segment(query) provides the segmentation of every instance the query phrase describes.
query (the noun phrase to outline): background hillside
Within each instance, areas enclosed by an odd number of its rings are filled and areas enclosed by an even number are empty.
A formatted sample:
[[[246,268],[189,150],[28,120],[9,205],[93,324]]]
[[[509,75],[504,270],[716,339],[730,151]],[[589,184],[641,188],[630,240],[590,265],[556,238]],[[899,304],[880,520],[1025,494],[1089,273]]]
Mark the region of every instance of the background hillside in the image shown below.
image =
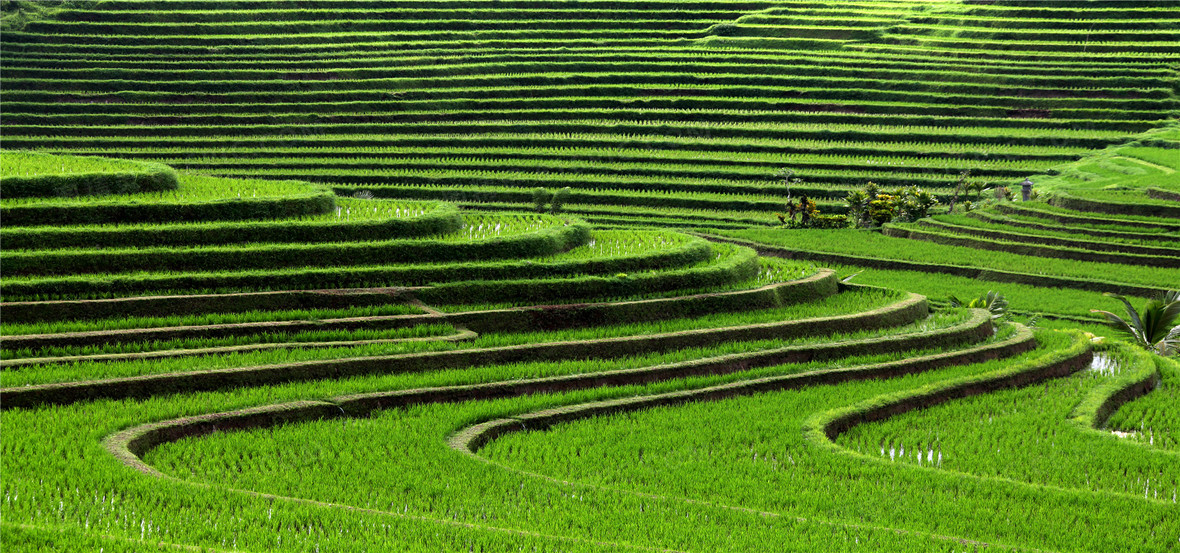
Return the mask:
[[[385,2],[352,0],[232,2],[102,1],[31,23],[3,36],[5,147],[143,158],[210,175],[310,180],[329,184],[344,194],[364,188],[379,197],[443,199],[478,209],[527,208],[534,188],[572,188],[569,210],[599,224],[748,226],[773,223],[788,193],[816,199],[823,211],[841,211],[846,193],[870,180],[887,187],[916,184],[947,200],[965,169],[985,185],[1010,184],[1152,128],[1175,115],[1180,16],[1176,2],[955,2],[933,1],[827,2],[427,1]],[[787,192],[784,169],[803,180]]]

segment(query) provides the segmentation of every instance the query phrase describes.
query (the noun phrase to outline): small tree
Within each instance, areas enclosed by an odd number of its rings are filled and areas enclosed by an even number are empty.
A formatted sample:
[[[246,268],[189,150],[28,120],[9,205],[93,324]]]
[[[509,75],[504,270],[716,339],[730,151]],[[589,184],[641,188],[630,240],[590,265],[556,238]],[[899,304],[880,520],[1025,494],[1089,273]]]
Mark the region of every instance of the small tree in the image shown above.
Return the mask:
[[[948,212],[953,213],[956,204],[961,193],[963,193],[966,186],[967,180],[970,176],[972,170],[968,169],[960,173],[956,188],[950,200]]]
[[[818,214],[818,210],[815,202],[811,201],[805,196],[801,196],[798,209],[800,216],[800,224],[805,227],[809,226],[812,218]]]
[[[861,228],[869,226],[871,223],[868,213],[870,198],[864,190],[854,190],[849,192],[845,199],[848,209],[848,215],[855,227]]]
[[[934,195],[915,186],[910,186],[896,190],[891,193],[883,193],[877,184],[869,181],[863,190],[853,190],[846,196],[845,201],[848,207],[848,215],[854,226],[861,228],[882,225],[896,219],[903,222],[915,221],[928,216],[929,210],[939,202]]]
[[[795,177],[795,170],[788,168],[783,168],[776,172],[776,177],[781,180],[786,190],[786,196],[789,200],[792,195],[791,187],[801,185],[804,183],[803,179]]]
[[[795,170],[788,168],[782,168],[777,171],[775,175],[784,184],[786,201],[785,200],[786,215],[778,218],[785,224],[788,219],[794,223],[796,214],[800,213],[800,210],[805,207],[801,203],[798,207],[792,200],[792,186],[800,185],[804,182],[802,178],[795,177]]]
[[[982,198],[983,192],[987,189],[985,183],[981,181],[974,181],[966,183],[965,189],[969,192],[975,192],[975,201],[978,203]]]

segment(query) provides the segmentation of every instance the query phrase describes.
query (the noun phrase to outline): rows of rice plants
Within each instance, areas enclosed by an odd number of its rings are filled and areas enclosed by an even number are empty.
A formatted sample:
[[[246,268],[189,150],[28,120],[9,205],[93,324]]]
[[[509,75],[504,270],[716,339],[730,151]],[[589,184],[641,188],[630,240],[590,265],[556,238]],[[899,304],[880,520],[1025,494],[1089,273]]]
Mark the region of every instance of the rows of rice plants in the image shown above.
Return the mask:
[[[151,165],[130,160],[93,157],[62,159],[58,156],[32,152],[6,151],[0,154],[0,159],[3,163],[0,173],[0,178],[37,176],[106,173],[137,172],[146,172]]]
[[[563,330],[544,330],[486,333],[462,343],[425,344],[393,353],[466,349],[476,350],[533,344],[602,340],[626,341],[631,338],[696,330],[717,329],[790,321],[807,321],[823,318],[837,318],[898,305],[904,296],[898,294],[867,291],[862,293],[847,293],[820,300],[779,308],[749,310],[683,319],[676,319]],[[212,357],[161,362],[142,359],[90,362],[72,360],[58,367],[37,367],[6,371],[2,376],[6,388],[34,383],[65,382],[189,371],[206,371],[354,358],[387,354],[380,348],[358,343],[314,350],[296,349],[284,351],[240,352]],[[793,342],[785,338],[759,343],[759,349],[817,342],[804,332]],[[88,349],[77,348],[66,350],[70,354],[96,354],[122,351],[126,348],[112,344]],[[881,331],[854,331],[851,327],[845,339],[877,336]],[[827,332],[822,339],[829,340],[840,333]],[[951,317],[948,321],[956,324],[962,320]],[[928,325],[910,331],[935,328]],[[257,337],[259,331],[246,336]],[[54,362],[46,359],[46,365]]]
[[[185,248],[111,248],[96,252],[91,248],[57,248],[50,250],[21,250],[7,251],[3,258],[6,274],[13,276],[41,276],[59,274],[105,273],[160,271],[187,271],[219,267],[232,267],[237,269],[276,268],[287,266],[341,265],[350,262],[358,265],[384,263],[410,263],[428,254],[439,263],[455,259],[494,259],[512,254],[514,249],[527,251],[531,246],[543,254],[547,252],[522,240],[514,240],[514,234],[526,234],[528,226],[519,227],[523,232],[516,233],[510,217],[480,221],[475,226],[462,228],[457,236],[433,243],[423,240],[399,240],[331,242],[292,245],[256,244],[225,246],[200,246]],[[437,252],[440,243],[457,245],[450,258]],[[551,227],[553,222],[545,221],[539,230]]]
[[[914,183],[948,193],[956,174],[971,168],[995,185],[1049,168],[1051,160],[994,168],[949,154],[954,149],[988,160],[1011,148],[1055,148],[1072,157],[1149,129],[1175,109],[1174,78],[1164,55],[1136,57],[1175,41],[1168,10],[1136,9],[1137,18],[1107,6],[1081,10],[1063,3],[1025,12],[946,2],[824,6],[811,3],[605,3],[573,7],[558,3],[508,3],[300,6],[153,3],[145,0],[66,12],[7,34],[4,55],[8,139],[15,147],[87,152],[117,144],[118,151],[219,175],[273,178],[287,176],[329,183],[349,182],[360,167],[401,167],[417,180],[433,173],[475,194],[465,205],[493,202],[529,203],[509,192],[580,185],[589,192],[574,202],[595,205],[653,205],[606,193],[603,184],[623,180],[639,195],[667,186],[641,177],[690,169],[666,164],[689,156],[637,156],[604,164],[595,151],[523,159],[512,142],[539,133],[585,134],[584,147],[598,151],[626,138],[645,142],[698,140],[692,172],[715,182],[709,190],[682,187],[686,206],[770,213],[770,205],[718,203],[708,196],[723,187],[742,190],[731,174],[740,156],[720,156],[727,140],[749,145],[771,140],[796,149],[821,140],[843,150],[864,142],[877,160],[854,156],[813,161],[771,154],[759,165],[744,164],[743,178],[780,197],[786,192],[775,185],[776,169],[789,167],[810,184],[809,197],[840,197],[846,188],[889,172],[899,184]],[[369,154],[351,169],[275,148],[345,133],[366,133],[405,145],[396,157]],[[1085,52],[1061,51],[1076,36],[1111,54],[1094,63]],[[457,148],[464,141],[496,139],[507,148],[469,153]],[[1053,25],[1053,32],[1025,33],[1029,21],[1087,21],[1086,25]],[[880,155],[901,143],[916,143],[921,160]],[[344,146],[342,160],[373,145],[371,141]],[[405,190],[405,198],[439,198],[429,189]],[[222,151],[225,144],[259,143],[253,150]],[[506,187],[492,195],[470,178]],[[463,140],[432,138],[441,133],[459,135]],[[477,174],[490,165],[503,175]],[[968,32],[946,31],[966,22]]]
[[[863,1],[403,0],[108,0],[35,7],[6,1],[0,39],[4,124],[0,322],[1,548],[8,550],[445,551],[1169,551],[1180,539],[1176,507],[1174,364],[1058,327],[1088,325],[1108,289],[1144,297],[1175,286],[1174,152],[1179,14],[1158,2]],[[787,201],[805,195],[829,215],[846,210],[845,196],[872,180],[888,189],[917,184],[946,204],[963,201],[962,181],[999,190],[1030,174],[1048,202],[1008,202],[885,229],[961,242],[938,244],[867,231],[772,229]],[[1014,319],[946,306],[951,296],[974,298],[990,287],[1008,295]],[[1043,257],[1050,249],[1123,261],[1159,258],[1154,266]],[[173,187],[130,186],[145,167],[175,180]],[[1053,318],[1036,330],[1014,323],[1040,311]]]
[[[9,336],[29,334],[52,334],[70,332],[103,331],[138,328],[217,325],[288,320],[323,320],[348,317],[370,317],[421,314],[425,312],[415,305],[395,304],[355,307],[341,309],[259,310],[229,313],[202,313],[198,315],[180,315],[145,317],[128,317],[82,320],[64,320],[18,323],[7,322],[2,325],[4,335]]]
[[[1044,257],[1159,267],[1180,267],[1180,250],[1165,248],[1138,248],[1126,246],[1111,246],[1107,244],[1084,241],[1038,239],[1033,242],[1019,235],[1005,234],[980,236],[981,232],[932,223],[900,223],[887,225],[883,232],[888,236],[908,238],[943,244],[958,245],[985,250],[995,250]]]
[[[194,202],[208,202],[222,200],[241,200],[279,198],[309,194],[317,189],[304,183],[291,180],[278,181],[257,179],[230,180],[194,175],[186,175],[178,188],[170,191],[142,192],[137,191],[126,194],[111,194],[99,196],[72,196],[59,198],[39,196],[5,198],[0,207],[10,209],[20,207],[63,206],[99,206],[125,203],[129,200],[138,200],[145,203],[160,204]]]
[[[369,253],[353,256],[359,264],[352,266],[344,265],[350,257],[344,254],[343,261],[302,259],[298,249],[291,253],[291,261],[282,265],[237,268],[231,264],[221,271],[200,265],[167,267],[129,272],[112,272],[101,267],[96,274],[46,275],[15,275],[7,278],[6,297],[14,300],[94,298],[133,294],[190,293],[344,287],[419,287],[451,280],[452,289],[420,293],[433,299],[458,301],[466,294],[460,282],[467,282],[472,287],[513,279],[551,280],[576,276],[604,278],[624,272],[652,271],[653,284],[667,279],[656,270],[680,270],[704,274],[733,266],[750,267],[757,262],[750,250],[709,246],[698,239],[634,242],[611,240],[611,231],[604,231],[603,241],[544,258],[491,261],[383,264]],[[543,243],[569,246],[569,241],[582,239],[588,232],[584,224]],[[510,243],[505,249],[509,255],[523,250],[534,255],[550,253],[559,248],[513,248]],[[590,252],[609,248],[610,254],[595,257]],[[433,244],[425,243],[419,250],[427,253]],[[235,257],[243,250],[228,250]],[[575,297],[577,292],[572,289],[565,293]]]
[[[1118,310],[1120,305],[1117,301],[1093,290],[1049,287],[1011,282],[986,282],[974,277],[960,276],[916,270],[885,269],[871,266],[833,263],[825,263],[826,267],[836,270],[838,275],[851,278],[851,282],[871,286],[908,290],[925,295],[933,302],[948,304],[951,298],[975,298],[987,291],[998,291],[1008,299],[1010,312],[1024,316],[1039,315],[1064,319],[1074,324],[1080,321],[1092,321],[1095,326],[1101,320],[1091,313],[1090,309]],[[1147,298],[1143,296],[1129,295],[1128,299],[1140,306]]]
[[[937,266],[950,266],[973,270],[977,273],[991,271],[999,273],[1006,272],[1030,275],[1029,283],[1036,283],[1036,277],[1044,277],[1043,282],[1056,276],[1083,282],[1100,281],[1132,285],[1150,289],[1164,290],[1180,281],[1180,271],[1174,268],[1152,267],[1034,257],[1001,251],[981,250],[965,246],[945,245],[893,237],[860,230],[817,230],[787,233],[775,230],[760,229],[718,232],[717,233],[780,247],[804,257],[807,252],[847,257],[845,264],[857,265],[856,259],[863,259],[866,264],[873,261],[900,261],[912,263],[917,267],[926,266],[928,272],[940,272]],[[1077,284],[1079,288],[1086,289],[1086,284]],[[886,269],[894,268],[881,265]]]
[[[101,461],[87,473],[92,476],[75,480],[81,493],[74,493],[74,483],[67,489],[62,481],[52,478],[48,485],[30,489],[17,481],[7,488],[9,515],[23,520],[28,501],[49,501],[60,498],[67,507],[53,514],[60,524],[78,519],[78,529],[102,529],[104,534],[141,536],[140,520],[150,521],[142,532],[150,539],[184,544],[197,536],[185,526],[199,520],[204,527],[218,529],[198,542],[214,546],[238,544],[239,548],[262,548],[313,547],[319,541],[322,547],[415,547],[442,542],[466,548],[472,538],[488,551],[517,546],[520,533],[499,532],[494,529],[508,524],[484,520],[473,530],[441,523],[442,516],[411,518],[395,514],[387,503],[378,514],[311,506],[301,507],[299,502],[238,498],[219,489],[202,489],[200,494],[188,492],[189,487],[168,481],[152,483],[151,487],[117,491],[123,482],[140,478],[119,465]],[[220,394],[201,397],[202,405],[178,403],[153,406],[129,406],[123,417],[148,417],[164,418],[186,412],[193,413],[215,406],[249,405],[250,397],[224,397]],[[83,449],[65,448],[72,464],[92,455],[106,459],[98,440],[117,428],[101,423],[96,427],[89,425],[53,425],[53,432],[74,428],[74,437]],[[563,550],[579,548],[558,535],[565,523],[531,535],[530,542],[555,543]],[[229,522],[222,509],[207,511],[209,506],[226,503],[236,505],[246,524]],[[70,421],[83,417],[106,418],[90,404],[68,408]],[[33,457],[43,450],[36,442],[23,442],[20,449]],[[320,532],[308,533],[309,524],[332,529],[330,538]],[[25,416],[20,412],[11,412],[10,424],[23,423]],[[123,521],[124,514],[137,513],[134,525]],[[350,385],[337,390],[365,390],[365,386]],[[482,471],[476,465],[454,475]],[[292,393],[270,391],[267,395],[276,398]],[[736,521],[722,512],[722,524]],[[598,509],[599,513],[609,513],[614,509]],[[266,401],[256,394],[252,401]],[[19,539],[6,532],[6,539]],[[497,518],[512,514],[504,511]],[[533,400],[522,407],[537,404]],[[415,530],[420,524],[426,530]]]
[[[992,212],[980,211],[964,214],[946,214],[933,216],[930,222],[938,227],[952,227],[968,233],[975,232],[994,233],[998,236],[1009,236],[1017,238],[1039,239],[1048,242],[1055,240],[1069,241],[1083,247],[1087,247],[1117,250],[1121,246],[1171,249],[1176,247],[1177,239],[1170,233],[1155,235],[1143,232],[1115,232],[1099,234],[1084,228],[1060,226],[1030,218],[1022,218],[1006,216]]]
[[[273,219],[183,223],[169,222],[86,224],[63,226],[40,225],[26,226],[8,225],[0,229],[0,237],[10,249],[23,250],[76,247],[105,248],[142,245],[163,246],[194,246],[206,244],[238,244],[256,242],[283,242],[346,241],[350,239],[401,238],[438,235],[441,240],[451,236],[445,233],[464,226],[464,220],[451,205],[426,202],[375,202],[336,197],[336,208],[321,213],[303,214],[283,219]]]
[[[192,392],[136,400],[94,401],[65,399],[61,407],[16,407],[11,394],[55,382],[70,388],[121,378],[291,364],[302,364],[437,353],[547,347],[554,352],[540,359],[486,364],[385,371],[343,379],[314,377],[301,384],[285,385],[298,396],[315,397],[343,393],[489,385],[517,387],[526,395],[553,386],[593,389],[570,396],[545,395],[543,401],[609,397],[723,381],[724,375],[677,381],[679,374],[736,374],[747,367],[776,366],[783,373],[804,373],[827,366],[821,359],[842,357],[854,362],[883,362],[906,357],[896,348],[921,348],[930,353],[982,338],[987,319],[974,312],[949,312],[924,321],[925,304],[903,294],[876,289],[851,289],[822,300],[808,292],[782,307],[731,306],[728,312],[662,321],[665,315],[632,311],[650,322],[580,327],[569,329],[484,333],[465,342],[427,341],[373,344],[364,341],[391,335],[359,331],[276,335],[259,333],[230,340],[186,340],[41,350],[37,355],[110,355],[169,352],[168,348],[208,349],[199,356],[81,359],[44,357],[4,368],[5,424],[21,425],[24,415],[49,409],[71,411],[106,405],[123,414],[113,417],[94,413],[77,415],[104,421],[99,424],[40,427],[27,435],[44,432],[75,441],[66,464],[93,464],[82,477],[71,477],[73,496],[60,496],[53,521],[23,507],[66,490],[56,475],[35,483],[20,476],[29,466],[19,459],[41,460],[41,442],[5,442],[5,471],[6,525],[2,534],[7,547],[26,547],[41,540],[57,546],[82,543],[98,529],[108,540],[238,547],[286,548],[304,543],[303,533],[265,524],[261,532],[223,524],[221,516],[204,510],[227,499],[224,491],[195,495],[184,491],[184,484],[151,485],[136,492],[137,473],[118,468],[120,461],[97,440],[61,434],[66,428],[108,436],[120,428],[105,422],[170,418],[184,411],[194,414],[236,404],[215,399],[217,395],[245,394],[245,390],[196,393],[204,398],[190,404]],[[358,523],[356,531],[333,533],[342,541],[312,540],[323,547],[417,547],[424,543],[481,543],[493,550],[537,543],[570,551],[570,543],[600,548],[603,537],[584,538],[544,527],[544,520],[565,520],[568,514],[553,514],[536,521],[530,517],[502,524],[448,524],[441,515],[373,513],[349,522],[356,513],[321,504],[308,520],[303,499],[292,499],[280,508],[280,519],[339,529]],[[184,324],[191,328],[308,318],[364,314],[410,316],[406,307],[369,307],[321,310],[30,323],[8,328],[57,335]],[[629,231],[595,233],[585,244],[550,256],[592,262],[682,245],[701,246],[700,240],[674,234]],[[793,286],[814,278],[815,267],[807,263],[764,261],[747,279],[746,287]],[[380,521],[392,516],[429,529],[371,533],[368,516]],[[903,319],[885,317],[877,330],[864,329],[870,318],[907,304],[922,308]],[[345,337],[361,345],[308,349],[291,341]],[[266,392],[245,400],[259,405],[281,399],[283,385],[258,384]],[[185,525],[199,519],[229,533],[196,537]],[[254,513],[241,520],[274,520],[275,505],[256,511],[240,498],[229,500]],[[224,344],[259,346],[281,339],[284,347],[245,351],[211,351]],[[397,336],[440,336],[446,327],[409,328]],[[620,386],[600,388],[599,377],[622,384],[674,379],[654,387]],[[666,301],[724,301],[716,292],[703,296],[684,296]],[[742,249],[720,244],[707,249],[719,259]],[[575,350],[564,354],[557,348],[589,347],[597,342],[591,361]],[[138,537],[125,521],[136,512]],[[45,529],[64,526],[65,534],[46,534]],[[997,347],[1012,335],[1008,331],[994,339]],[[725,339],[737,333],[751,337],[743,340]],[[19,359],[29,351],[6,351]],[[517,401],[518,408],[543,404]],[[526,225],[537,216],[518,216]],[[653,537],[672,538],[672,529]],[[639,349],[618,345],[648,343]],[[143,406],[154,414],[136,413]]]
[[[1174,510],[1170,496],[1165,502],[1143,495],[1084,491],[1085,487],[1049,488],[989,476],[967,477],[949,471],[945,457],[941,467],[929,448],[922,449],[923,465],[919,467],[915,456],[932,428],[924,425],[905,450],[909,463],[901,464],[887,456],[891,446],[898,453],[901,443],[890,444],[882,461],[875,440],[868,456],[837,447],[814,447],[827,438],[814,426],[817,414],[862,400],[877,402],[917,389],[928,389],[962,374],[979,375],[1007,367],[998,364],[974,368],[977,372],[953,372],[913,383],[891,382],[810,388],[670,407],[655,407],[644,411],[529,427],[545,431],[515,433],[495,439],[479,453],[525,474],[541,474],[559,481],[575,482],[579,493],[591,494],[603,490],[632,490],[639,498],[656,496],[734,505],[791,516],[808,514],[827,521],[856,517],[865,526],[900,525],[913,531],[937,534],[971,532],[975,542],[993,545],[1045,544],[1054,541],[1062,549],[1099,550],[1108,547],[1129,550],[1159,550],[1176,533],[1175,522],[1166,514]],[[1064,461],[1086,463],[1091,452],[1059,448],[1038,450],[1004,449],[1009,456],[1032,460],[1043,467]],[[1094,532],[1078,533],[1065,530],[1089,513],[1116,505],[1136,513],[1135,519],[1107,526],[1097,521],[1085,523]],[[996,526],[991,517],[953,516],[958,506],[978,506],[990,502],[1000,511],[1023,513]],[[1151,463],[1153,459],[1134,448],[1124,448],[1123,461]],[[206,469],[201,475],[205,479],[234,478],[223,471]],[[287,438],[277,432],[262,443],[280,443]],[[1153,470],[1168,470],[1166,461],[1155,458]],[[1020,470],[1020,463],[1004,464],[1000,469]],[[1061,526],[1064,535],[1054,535],[1050,527]],[[960,407],[953,400],[939,410]],[[1027,496],[1040,507],[1022,504]],[[1057,434],[1059,444],[1073,438]],[[1124,523],[1138,527],[1128,535]],[[733,420],[750,421],[734,426]]]
[[[138,473],[122,468],[109,437],[132,420],[147,421],[251,404],[265,406],[289,394],[311,399],[359,392],[449,394],[455,389],[477,394],[542,395],[509,403],[519,409],[564,402],[680,389],[768,374],[801,375],[824,370],[836,359],[850,363],[906,362],[911,355],[940,355],[966,347],[964,355],[991,355],[1023,344],[1010,327],[989,340],[990,322],[981,312],[951,311],[927,319],[927,306],[921,297],[874,288],[837,290],[833,276],[806,262],[758,261],[749,250],[678,234],[631,230],[593,232],[559,252],[530,251],[504,262],[518,278],[528,266],[544,267],[548,281],[577,283],[588,267],[611,272],[627,259],[649,259],[640,274],[615,274],[596,296],[631,290],[629,301],[590,304],[550,305],[517,318],[520,326],[469,334],[463,342],[447,339],[461,329],[450,321],[480,322],[480,311],[460,310],[442,313],[392,294],[384,303],[317,309],[233,309],[264,297],[256,293],[194,296],[166,286],[153,291],[175,295],[89,300],[60,286],[49,287],[67,300],[37,303],[45,308],[114,309],[124,303],[143,302],[162,310],[154,316],[43,318],[5,324],[3,390],[5,425],[22,425],[25,414],[75,412],[103,423],[30,428],[26,436],[44,432],[73,442],[64,465],[91,465],[81,477],[70,476],[72,497],[61,496],[52,520],[23,507],[66,490],[58,473],[36,482],[21,475],[30,467],[48,470],[38,449],[48,442],[5,441],[6,547],[23,547],[40,539],[59,546],[78,543],[98,529],[109,538],[221,547],[299,548],[303,532],[264,525],[261,532],[224,524],[218,514],[204,512],[235,492],[192,495],[183,483],[137,487]],[[626,527],[610,526],[590,537],[547,526],[580,513],[520,516],[497,524],[462,522],[454,536],[436,510],[405,507],[363,515],[323,504],[307,514],[305,499],[282,500],[292,510],[279,518],[338,529],[357,523],[357,531],[318,541],[321,547],[416,547],[440,538],[445,543],[482,543],[493,549],[541,543],[568,550],[571,543],[597,548],[603,540],[620,540]],[[553,215],[476,215],[442,235],[452,247],[553,229]],[[732,262],[753,266],[714,280],[673,280],[665,291],[642,282]],[[339,321],[394,320],[400,317],[428,324],[387,330],[334,327]],[[470,303],[493,303],[514,297],[495,293],[511,282],[491,280],[462,297]],[[248,497],[229,500],[254,513],[235,520],[274,520],[275,506],[253,507],[270,501]],[[370,515],[380,521],[392,515],[428,529],[368,532]],[[206,332],[209,336],[120,342],[115,336],[170,331]],[[168,313],[172,302],[212,302],[223,296],[222,311]],[[603,314],[563,330],[554,323],[588,308]],[[358,224],[391,215],[368,211],[369,200],[353,199],[341,202],[362,211]],[[228,246],[189,247],[199,252],[253,250],[250,242]],[[670,527],[651,536],[652,544],[683,542]],[[33,336],[63,344],[37,348],[13,347]],[[200,538],[185,526],[202,519],[215,533]],[[463,282],[440,282],[412,293],[420,297]],[[670,306],[695,304],[699,312],[676,318]],[[307,322],[318,330],[272,331],[290,323]],[[65,433],[66,428],[108,436],[107,442]],[[46,403],[21,403],[21,397],[42,389]],[[438,233],[404,239],[409,244],[438,242]],[[177,384],[155,389],[148,378],[173,378]],[[82,533],[46,536],[43,529],[63,527]],[[116,409],[118,416],[84,412],[95,407]],[[757,290],[772,291],[761,303],[749,303]],[[568,263],[572,271],[562,279],[552,268]],[[250,373],[254,382],[227,380],[232,374]],[[271,284],[281,270],[260,272]],[[138,536],[125,521],[137,515]],[[404,210],[411,220],[429,210]],[[84,225],[72,230],[84,233],[102,226]],[[240,334],[223,334],[227,327],[248,329]],[[22,277],[5,277],[7,291]],[[103,272],[93,276],[108,280],[119,275]],[[542,392],[585,389],[568,395]],[[219,401],[240,394],[253,399]],[[6,313],[22,304],[6,301]],[[119,251],[87,248],[78,253]],[[426,538],[442,529],[447,537]],[[263,376],[286,370],[284,377]],[[556,319],[537,318],[552,311]],[[100,340],[84,346],[76,340]]]
[[[405,375],[391,378],[399,378],[403,380],[410,378],[417,380],[418,384],[410,384],[408,380],[406,384],[412,387],[420,388],[423,384],[430,381],[439,382],[441,377],[442,382],[449,380],[453,381],[458,378],[461,383],[463,380],[470,381],[479,382],[495,374],[503,375],[498,378],[506,376],[502,369],[497,369],[498,373],[493,373],[486,375],[482,373],[487,371],[469,371],[465,369],[464,370],[452,371],[449,377],[444,373],[437,374]],[[674,362],[678,360],[695,362],[702,357],[703,352],[687,351],[675,353],[672,357],[667,356],[654,358],[650,358],[646,361],[637,360],[634,362],[635,366],[642,367],[646,364],[662,362]],[[929,323],[920,328],[914,328],[911,332],[917,331],[919,335],[929,332],[933,329],[946,324],[953,324],[956,320],[961,321],[963,317],[952,317],[941,323],[935,323],[932,327]],[[527,374],[535,374],[535,371],[544,371],[540,374],[551,373],[554,368],[548,368],[552,365],[540,364],[532,364],[533,368],[522,367],[515,371],[525,370]],[[731,354],[735,352],[748,351],[750,347],[739,344],[725,345],[719,353],[725,354],[726,353]],[[577,364],[571,365],[562,365],[556,374],[568,373],[572,372],[575,374],[589,369],[589,367],[583,368],[579,368]],[[409,540],[407,541],[387,542],[390,543],[412,543],[417,536],[412,534],[401,534],[401,540]],[[618,363],[612,362],[604,363],[600,363],[597,370],[610,369],[614,369],[618,367]],[[633,388],[623,388],[623,389],[604,391],[607,395],[614,394],[632,392],[637,391]],[[161,513],[151,515],[157,524],[163,524],[166,529],[170,524],[159,518],[165,516]],[[389,386],[390,382],[386,381],[375,389],[403,388],[408,386]],[[877,361],[890,358],[897,359],[897,355],[883,357],[857,358]],[[157,532],[170,533],[176,531],[170,528],[165,530],[157,530]],[[71,510],[79,507],[86,508],[75,503],[71,506]],[[806,370],[806,367],[799,367],[792,370],[798,371],[801,370]],[[132,504],[137,500],[128,498]],[[827,339],[841,339],[833,336]],[[278,396],[268,395],[267,397],[274,398]],[[427,522],[423,519],[419,519],[419,522]],[[240,540],[242,538],[243,534],[238,534]],[[766,344],[761,347],[766,347],[771,344]],[[387,537],[375,539],[389,539]],[[353,390],[358,389],[355,387],[351,387]],[[789,370],[786,367],[782,370]],[[511,545],[511,540],[507,543]],[[818,341],[822,343],[822,339]],[[348,390],[347,386],[344,390]]]
[[[466,339],[470,337],[448,325],[440,324],[386,329],[360,329],[282,332],[283,328],[276,328],[274,333],[262,331],[246,335],[219,337],[139,341],[98,346],[61,346],[2,350],[0,354],[6,361],[1,366],[7,368],[26,365],[52,363],[80,363],[84,361],[107,362],[128,359],[152,359],[208,355],[282,348],[338,348],[395,343],[408,340],[443,338]]]
[[[1176,504],[1180,478],[1173,463],[1162,462],[1167,456],[1150,454],[1142,448],[1118,443],[1119,438],[1108,432],[1095,432],[1074,422],[1087,397],[1102,391],[1103,386],[1122,379],[1156,373],[1155,364],[1147,354],[1117,353],[1099,359],[1091,369],[1037,386],[981,396],[910,413],[873,424],[858,426],[840,437],[839,444],[864,454],[888,457],[889,461],[935,466],[939,469],[1071,489],[1083,489],[1136,496]]]
[[[1180,447],[1178,431],[1180,425],[1173,407],[1177,401],[1177,383],[1180,379],[1180,373],[1174,360],[1156,358],[1161,380],[1159,386],[1149,394],[1125,404],[1111,416],[1108,424],[1119,437],[1128,439],[1167,451],[1177,451]]]
[[[1017,282],[1021,279],[989,275],[986,271],[1004,271],[1050,276],[1068,276],[1079,279],[1076,283],[1029,280],[1025,283],[1070,287],[1087,291],[1093,305],[1111,302],[1091,292],[1121,292],[1094,282],[1133,282],[1147,286],[1142,289],[1121,290],[1140,297],[1154,297],[1176,287],[1177,277],[1169,272],[1180,264],[1180,251],[1176,247],[1176,234],[1180,229],[1171,202],[1149,198],[1155,182],[1171,183],[1180,163],[1173,125],[1139,136],[1137,140],[1055,168],[1049,175],[1033,176],[1035,190],[1049,201],[998,201],[972,212],[939,215],[914,223],[885,225],[885,237],[872,237],[839,246],[828,236],[794,236],[790,247],[933,264],[967,265],[981,269],[980,279]],[[1084,317],[1083,309],[1062,303],[1043,312]],[[1030,297],[1023,309],[1036,312],[1058,302]],[[929,294],[941,285],[934,286],[911,288]],[[919,239],[910,244],[899,244],[896,237]],[[875,243],[876,251],[863,247]],[[1014,286],[994,284],[1000,289]],[[783,239],[773,241],[788,246]],[[860,264],[850,258],[847,264]]]

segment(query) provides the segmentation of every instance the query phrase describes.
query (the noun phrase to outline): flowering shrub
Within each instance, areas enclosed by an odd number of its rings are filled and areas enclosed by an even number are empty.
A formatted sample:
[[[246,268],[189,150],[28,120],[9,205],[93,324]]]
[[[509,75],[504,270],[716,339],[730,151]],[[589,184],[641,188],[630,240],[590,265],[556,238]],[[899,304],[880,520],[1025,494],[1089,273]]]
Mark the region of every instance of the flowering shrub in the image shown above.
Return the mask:
[[[930,193],[915,186],[910,186],[896,190],[891,193],[884,193],[874,182],[868,182],[863,190],[855,190],[849,193],[845,199],[848,206],[848,217],[856,227],[863,228],[878,226],[896,220],[907,222],[914,221],[928,216],[929,210],[938,203],[936,198]]]

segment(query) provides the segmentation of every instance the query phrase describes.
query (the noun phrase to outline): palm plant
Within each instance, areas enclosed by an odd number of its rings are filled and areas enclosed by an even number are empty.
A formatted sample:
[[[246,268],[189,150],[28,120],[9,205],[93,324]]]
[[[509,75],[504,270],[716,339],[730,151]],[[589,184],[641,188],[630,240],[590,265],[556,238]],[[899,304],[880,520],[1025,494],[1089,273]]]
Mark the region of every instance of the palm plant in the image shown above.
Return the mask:
[[[1008,315],[1008,310],[1009,304],[1005,296],[993,291],[989,291],[982,295],[967,302],[965,302],[954,296],[949,297],[950,304],[954,307],[979,308],[987,310],[990,314],[993,324],[1004,318]]]
[[[1144,348],[1165,356],[1174,355],[1180,348],[1180,325],[1175,324],[1180,317],[1180,291],[1169,291],[1162,300],[1156,299],[1149,300],[1140,311],[1136,311],[1125,297],[1110,293],[1104,295],[1120,300],[1124,305],[1127,317],[1124,318],[1107,311],[1092,309],[1091,312],[1102,314],[1115,329],[1131,337],[1132,341]]]

